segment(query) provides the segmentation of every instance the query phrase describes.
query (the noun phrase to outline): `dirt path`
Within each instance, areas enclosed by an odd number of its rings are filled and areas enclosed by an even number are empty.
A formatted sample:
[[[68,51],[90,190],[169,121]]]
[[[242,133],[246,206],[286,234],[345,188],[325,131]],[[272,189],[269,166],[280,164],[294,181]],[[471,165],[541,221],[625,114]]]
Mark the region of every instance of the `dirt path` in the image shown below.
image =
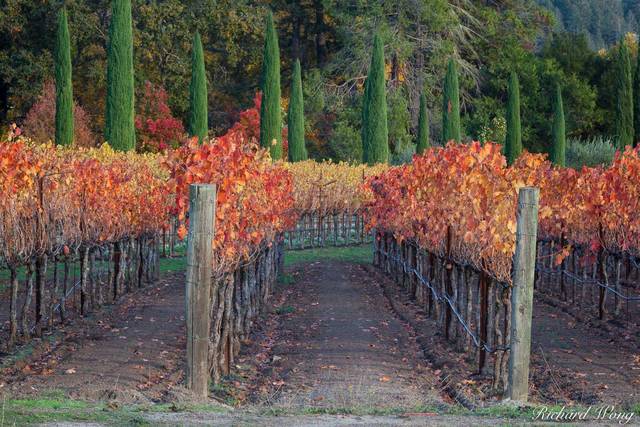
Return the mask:
[[[164,276],[157,284],[123,297],[118,304],[84,320],[80,319],[65,327],[58,342],[52,344],[53,349],[30,361],[16,372],[5,372],[0,382],[7,382],[5,389],[13,395],[39,395],[53,391],[62,391],[70,397],[85,400],[116,400],[123,403],[137,403],[162,400],[182,378],[181,367],[185,346],[184,317],[183,272]]]
[[[587,405],[602,402],[633,405],[640,402],[640,350],[629,334],[607,332],[583,322],[577,322],[575,318],[559,309],[536,299],[533,312],[532,337],[532,363],[536,366],[535,381],[540,387],[541,397],[560,399],[567,402],[571,401]]]
[[[388,408],[421,408],[443,404],[434,376],[424,362],[412,335],[387,307],[387,303],[380,288],[370,283],[370,279],[359,265],[329,261],[309,264],[299,268],[296,282],[290,286],[288,298],[279,309],[282,319],[278,326],[280,330],[272,353],[275,369],[274,383],[283,385],[269,403],[275,408],[304,408],[315,407],[348,408],[375,408],[381,410]]]
[[[237,410],[217,415],[204,413],[171,415],[164,413],[144,415],[153,423],[207,424],[215,420],[233,425],[252,425],[265,414],[298,414],[299,418],[264,419],[264,425],[294,425],[305,417],[307,425],[338,425],[338,418],[346,424],[395,425],[456,422],[452,415],[438,415],[450,411],[452,402],[443,391],[443,375],[453,384],[473,377],[463,353],[457,353],[434,332],[434,327],[415,304],[401,295],[405,292],[372,267],[325,260],[290,267],[286,280],[278,285],[272,302],[274,306],[257,324],[257,331],[236,361],[234,371],[224,385],[230,395],[242,389],[244,397],[228,403],[238,404]],[[180,272],[164,276],[158,284],[127,295],[116,305],[86,319],[79,319],[66,326],[58,339],[26,363],[0,373],[0,392],[13,396],[45,396],[47,392],[60,392],[75,399],[129,403],[176,402],[186,397],[180,386],[185,355],[184,306],[184,275]],[[636,344],[622,336],[608,336],[552,306],[536,300],[532,349],[533,400],[544,403],[616,404],[637,403],[640,398],[640,360]],[[399,320],[397,305],[406,308],[405,315],[418,320],[415,327]],[[362,416],[332,418],[310,416],[317,412],[330,413],[354,413]],[[500,420],[473,419],[472,424],[500,424]],[[373,414],[385,416],[368,419]]]

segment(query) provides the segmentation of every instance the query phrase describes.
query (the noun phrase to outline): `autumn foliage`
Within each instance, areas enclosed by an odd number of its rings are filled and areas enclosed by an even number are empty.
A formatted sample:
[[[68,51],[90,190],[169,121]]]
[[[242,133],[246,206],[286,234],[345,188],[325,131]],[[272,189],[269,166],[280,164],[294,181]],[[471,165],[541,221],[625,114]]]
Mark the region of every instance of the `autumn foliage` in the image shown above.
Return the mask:
[[[22,126],[25,135],[38,142],[43,143],[54,140],[55,132],[56,98],[56,89],[54,81],[49,81],[44,84],[41,94],[29,111]],[[90,123],[91,119],[84,109],[76,103],[74,103],[73,111],[74,129],[74,145],[81,147],[91,147],[95,145],[96,138],[91,130]]]
[[[162,152],[170,148],[177,148],[185,137],[185,131],[181,120],[174,117],[168,104],[168,96],[164,88],[154,85],[147,81],[145,85],[144,93],[143,97],[138,99],[139,111],[135,119],[135,126],[137,134],[138,151],[143,152]]]
[[[166,224],[170,200],[167,196],[166,173],[162,172],[158,157],[116,153],[106,145],[99,149],[57,148],[51,144],[36,145],[27,140],[18,138],[0,143],[0,190],[4,196],[0,202],[0,255],[6,261],[15,265],[25,262],[34,256],[67,252],[69,247],[94,246],[155,232]]]
[[[171,173],[170,186],[171,193],[175,195],[175,207],[173,212],[181,223],[179,232],[183,238],[186,234],[188,223],[186,216],[188,208],[189,185],[193,183],[216,183],[217,189],[216,226],[214,243],[215,269],[217,273],[230,271],[236,267],[238,263],[249,258],[259,251],[262,244],[270,244],[280,232],[285,231],[294,224],[295,218],[291,209],[293,204],[291,176],[281,163],[272,163],[267,150],[259,148],[256,143],[236,140],[230,137],[200,144],[195,138],[179,149],[168,153],[166,164]]]
[[[330,161],[318,162],[311,160],[292,163],[287,163],[286,167],[292,175],[293,181],[293,189],[294,209],[297,215],[313,214],[322,217],[327,215],[344,213],[353,214],[358,214],[367,195],[362,186],[366,178],[383,172],[389,167],[385,164],[378,164],[374,166],[354,165],[344,162],[334,163]]]
[[[261,91],[254,96],[253,102],[253,106],[240,112],[238,119],[234,125],[223,135],[216,139],[225,143],[230,140],[238,144],[251,143],[259,144],[260,134],[260,116],[262,97]],[[288,147],[287,130],[285,127],[282,131],[283,157],[287,157]]]
[[[630,252],[637,256],[640,246],[640,220],[637,215],[640,204],[640,190],[636,184],[640,178],[640,157],[636,151],[630,149],[619,155],[610,168],[585,168],[581,171],[552,167],[544,155],[525,153],[508,169],[500,145],[474,143],[467,145],[448,144],[445,148],[431,148],[421,156],[416,156],[412,164],[392,168],[368,180],[365,187],[372,197],[366,207],[368,226],[393,232],[396,238],[414,240],[422,247],[437,254],[444,254],[449,232],[452,257],[461,263],[467,263],[487,272],[502,282],[510,282],[511,262],[515,247],[517,191],[524,186],[540,187],[539,237],[559,239],[562,234],[568,243],[590,248],[592,254],[602,248],[615,252]],[[584,263],[594,259],[585,257]],[[558,262],[563,258],[559,252]]]
[[[270,244],[278,234],[291,226],[294,220],[291,176],[281,163],[273,163],[266,151],[254,143],[239,144],[230,139],[209,142],[199,145],[195,139],[176,150],[169,150],[164,154],[143,154],[115,152],[106,144],[98,149],[77,149],[57,148],[52,144],[39,145],[20,137],[18,128],[9,133],[10,139],[0,144],[0,190],[4,196],[0,202],[0,257],[10,264],[20,265],[39,255],[65,253],[76,247],[94,247],[128,238],[154,234],[166,227],[175,214],[181,224],[179,232],[183,238],[186,234],[189,183],[217,183],[216,237],[213,243],[215,252],[215,272],[222,273],[230,271],[243,261],[247,260],[266,244]]]

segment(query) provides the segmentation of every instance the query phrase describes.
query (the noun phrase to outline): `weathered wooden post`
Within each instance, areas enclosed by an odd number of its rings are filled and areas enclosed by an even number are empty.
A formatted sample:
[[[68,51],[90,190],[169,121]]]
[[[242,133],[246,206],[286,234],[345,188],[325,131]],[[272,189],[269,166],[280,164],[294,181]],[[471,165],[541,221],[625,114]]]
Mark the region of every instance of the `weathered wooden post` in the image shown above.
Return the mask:
[[[533,288],[535,270],[538,215],[539,189],[530,187],[522,187],[519,192],[518,198],[516,244],[512,274],[513,284],[511,298],[512,309],[511,322],[511,334],[508,389],[508,396],[512,401],[526,402],[528,398],[528,384],[530,359]]]
[[[187,350],[187,369],[186,376],[187,387],[200,397],[204,398],[208,397],[208,383],[209,377],[208,352],[210,329],[210,307],[211,303],[210,292],[212,271],[213,251],[212,243],[214,236],[215,227],[214,223],[216,198],[216,185],[192,184],[190,188],[189,217],[189,227],[187,247],[186,296]]]

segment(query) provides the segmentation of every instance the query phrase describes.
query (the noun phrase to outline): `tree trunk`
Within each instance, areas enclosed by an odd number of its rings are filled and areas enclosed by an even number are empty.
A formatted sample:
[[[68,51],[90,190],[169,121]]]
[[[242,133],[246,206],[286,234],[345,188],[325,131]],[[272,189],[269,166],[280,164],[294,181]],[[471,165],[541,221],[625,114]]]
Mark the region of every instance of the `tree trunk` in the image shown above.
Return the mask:
[[[89,248],[84,246],[81,250],[81,262],[80,295],[80,312],[81,316],[85,316],[89,310],[88,280],[89,274]]]
[[[324,9],[323,0],[314,0],[315,18],[315,33],[316,55],[316,64],[320,69],[326,60],[326,40],[324,16]]]
[[[15,266],[10,266],[10,284],[11,288],[10,311],[10,334],[8,344],[8,348],[12,348],[15,343],[17,339],[18,332],[17,317],[17,311],[18,297],[19,283],[17,273]]]
[[[36,326],[35,333],[37,337],[42,336],[43,323],[46,316],[45,292],[47,257],[45,254],[36,258]]]
[[[29,341],[31,336],[29,325],[29,312],[33,291],[34,283],[33,272],[35,268],[33,261],[28,263],[26,274],[26,279],[27,285],[25,289],[25,299],[23,304],[21,316],[22,326],[22,332],[23,338],[25,342]]]

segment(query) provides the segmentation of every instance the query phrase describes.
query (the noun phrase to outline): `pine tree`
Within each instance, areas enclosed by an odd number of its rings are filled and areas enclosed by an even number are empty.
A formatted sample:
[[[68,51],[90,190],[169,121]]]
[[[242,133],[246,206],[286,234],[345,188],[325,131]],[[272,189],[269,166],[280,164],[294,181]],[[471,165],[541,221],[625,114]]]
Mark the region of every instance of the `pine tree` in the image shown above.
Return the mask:
[[[615,119],[616,139],[616,149],[622,150],[629,145],[633,145],[634,134],[633,111],[633,99],[630,55],[624,39],[622,39],[618,50],[617,71],[617,98]]]
[[[291,95],[288,112],[288,157],[289,161],[294,162],[308,159],[305,144],[303,95],[302,90],[301,71],[300,62],[297,58],[294,64],[293,75],[291,86]]]
[[[58,13],[57,32],[55,51],[56,104],[55,123],[55,141],[56,145],[69,146],[73,144],[74,131],[73,112],[73,98],[72,75],[71,57],[70,48],[70,38],[68,26],[66,9],[63,6]]]
[[[190,87],[190,106],[188,130],[190,136],[197,136],[200,142],[206,138],[208,133],[208,102],[207,85],[203,49],[200,34],[196,32],[194,38],[192,50],[192,71]]]
[[[556,94],[554,108],[553,133],[553,145],[551,153],[551,160],[556,166],[565,167],[565,150],[566,146],[565,125],[565,121],[562,96],[560,84],[556,84]]]
[[[522,142],[520,112],[520,108],[519,85],[517,73],[512,72],[510,76],[508,87],[508,93],[507,116],[506,118],[507,126],[505,146],[505,154],[507,162],[510,166],[519,157],[522,151]]]
[[[426,102],[426,96],[423,91],[420,96],[420,101],[418,123],[417,145],[416,150],[417,154],[421,154],[430,147],[429,136],[429,131],[428,114]]]
[[[261,86],[262,92],[262,98],[260,116],[260,146],[269,148],[273,160],[277,160],[282,158],[282,125],[280,97],[281,96],[280,79],[280,59],[278,41],[272,14],[270,11],[267,17],[267,22],[263,57],[262,80]]]
[[[388,140],[387,111],[386,96],[385,67],[383,45],[379,35],[374,36],[374,44],[370,67],[367,79],[366,94],[363,115],[365,128],[363,132],[364,139],[363,144],[363,161],[368,164],[387,163],[389,155]]]
[[[443,119],[442,140],[444,144],[452,140],[459,142],[461,141],[460,112],[459,91],[459,85],[458,80],[457,69],[454,59],[449,59],[448,68],[445,79],[443,95]]]
[[[112,14],[109,33],[107,76],[107,98],[105,118],[105,139],[115,150],[127,151],[135,149],[134,104],[134,80],[132,34],[131,0],[112,0]]]

